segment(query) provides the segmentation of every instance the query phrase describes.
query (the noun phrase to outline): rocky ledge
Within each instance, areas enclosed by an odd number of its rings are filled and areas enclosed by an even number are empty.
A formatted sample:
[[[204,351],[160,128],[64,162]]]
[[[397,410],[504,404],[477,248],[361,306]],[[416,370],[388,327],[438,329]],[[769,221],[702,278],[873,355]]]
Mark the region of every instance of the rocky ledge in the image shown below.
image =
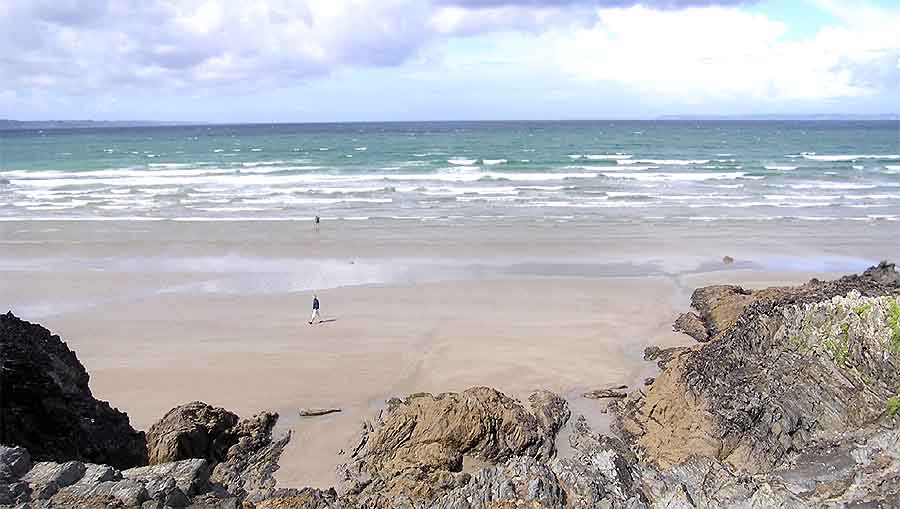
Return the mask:
[[[92,434],[94,428],[60,426],[65,433],[82,432],[88,444],[104,436],[111,448],[94,450],[102,456],[140,436],[138,465],[123,469],[95,462],[79,448],[67,447],[48,425],[34,432],[17,427],[45,416],[48,410],[31,399],[2,400],[6,430],[0,450],[0,505],[42,507],[452,508],[829,507],[900,507],[900,439],[896,419],[900,404],[900,277],[892,264],[883,263],[860,274],[826,282],[814,280],[805,285],[752,291],[731,285],[697,289],[691,301],[696,311],[679,317],[675,325],[702,343],[676,349],[648,349],[647,358],[659,361],[661,373],[639,389],[602,400],[615,417],[612,435],[598,434],[583,416],[572,417],[564,399],[541,390],[522,402],[485,387],[438,395],[418,394],[389,401],[376,420],[364,424],[359,440],[347,449],[345,463],[338,468],[335,489],[279,489],[272,478],[279,457],[290,436],[272,437],[276,415],[265,413],[243,421],[228,411],[195,402],[171,410],[144,437],[121,425]],[[22,370],[6,358],[46,359],[44,349],[65,360],[63,373],[79,373],[77,360],[55,336],[8,315],[2,321],[3,391],[27,388],[35,398],[44,390],[54,397],[75,381],[78,405],[62,398],[65,411],[109,408],[90,398],[86,377],[59,378],[59,363],[33,364],[35,370]]]

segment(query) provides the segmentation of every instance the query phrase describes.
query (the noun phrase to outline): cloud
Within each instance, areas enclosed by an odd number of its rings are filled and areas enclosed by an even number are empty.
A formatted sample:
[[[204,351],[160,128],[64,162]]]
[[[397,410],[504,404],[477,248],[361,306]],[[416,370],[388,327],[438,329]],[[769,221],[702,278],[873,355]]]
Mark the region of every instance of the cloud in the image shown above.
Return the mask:
[[[592,82],[615,82],[638,89],[648,96],[672,99],[688,104],[711,100],[732,100],[751,99],[765,101],[816,100],[862,96],[895,89],[897,81],[896,57],[900,49],[900,41],[895,34],[900,22],[896,12],[878,12],[866,17],[844,17],[844,26],[823,28],[811,38],[798,40],[788,37],[790,26],[765,16],[734,8],[717,7],[664,11],[633,7],[625,9],[603,9],[599,11],[600,21],[597,25],[570,33],[546,33],[539,44],[548,56],[555,55],[561,68],[575,79]]]
[[[596,22],[596,5],[628,5],[636,0],[432,0],[330,0],[316,1],[266,0],[250,2],[235,0],[147,0],[139,2],[128,0],[8,0],[0,3],[0,43],[5,48],[0,59],[0,89],[9,90],[55,87],[70,93],[85,93],[111,86],[182,86],[255,80],[261,83],[276,83],[325,74],[345,66],[394,66],[410,60],[435,40],[503,31],[539,32],[551,26],[582,27]],[[709,3],[709,0],[658,0],[645,3],[665,8]]]
[[[420,2],[404,0],[309,2],[304,4],[283,0],[249,2],[206,0],[197,2],[109,0],[93,3],[83,12],[64,1],[56,9],[55,2],[13,2],[0,5],[0,43],[5,48],[0,61],[0,88],[17,90],[39,87],[57,87],[71,93],[86,92],[117,85],[177,86],[208,83],[233,84],[242,80],[256,80],[262,84],[324,74],[342,66],[388,66],[405,62],[435,35],[428,23],[432,8]]]
[[[792,36],[789,24],[743,8],[741,0],[428,0],[258,0],[252,3],[236,0],[0,0],[0,93],[23,95],[35,92],[67,97],[94,96],[129,90],[153,91],[163,98],[171,90],[209,90],[214,95],[291,86],[353,70],[399,68],[397,80],[412,73],[430,74],[432,81],[455,79],[469,88],[479,86],[471,73],[457,73],[457,69],[498,62],[533,80],[553,81],[557,93],[611,84],[647,98],[680,104],[751,99],[760,101],[821,100],[869,96],[898,88],[900,42],[894,33],[900,24],[899,11],[862,7],[833,0],[811,0],[842,22],[799,40]]]

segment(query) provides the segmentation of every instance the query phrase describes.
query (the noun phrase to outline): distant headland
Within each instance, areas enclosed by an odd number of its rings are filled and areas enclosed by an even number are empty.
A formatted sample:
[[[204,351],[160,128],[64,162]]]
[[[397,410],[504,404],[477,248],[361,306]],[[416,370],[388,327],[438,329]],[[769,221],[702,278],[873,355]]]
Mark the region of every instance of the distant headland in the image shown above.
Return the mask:
[[[95,128],[149,127],[158,126],[199,125],[205,124],[203,122],[171,121],[145,121],[141,120],[119,121],[93,120],[50,120],[26,121],[7,119],[0,119],[0,130],[56,129]]]

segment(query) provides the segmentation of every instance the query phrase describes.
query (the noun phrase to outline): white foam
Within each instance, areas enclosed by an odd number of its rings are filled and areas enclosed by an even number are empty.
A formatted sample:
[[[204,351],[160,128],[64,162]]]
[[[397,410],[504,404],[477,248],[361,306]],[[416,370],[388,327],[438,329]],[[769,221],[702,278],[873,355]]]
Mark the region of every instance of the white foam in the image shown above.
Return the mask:
[[[343,198],[322,198],[294,197],[281,195],[264,198],[242,199],[241,204],[262,205],[270,204],[277,205],[295,205],[299,204],[320,205],[328,205],[344,203],[390,203],[394,200],[390,198],[355,198],[351,197]]]
[[[367,147],[363,146],[359,147],[355,147],[354,150],[357,151],[367,151]]]
[[[186,168],[194,166],[199,163],[151,163],[146,166],[153,168]],[[82,175],[85,172],[81,172]]]
[[[456,158],[452,159],[448,159],[447,161],[449,164],[463,166],[470,166],[475,164],[479,160],[475,159],[469,159]]]
[[[700,165],[708,164],[711,161],[707,159],[703,160],[691,160],[669,159],[616,159],[617,164],[624,165],[643,164],[677,166]]]
[[[802,153],[801,156],[806,159],[810,160],[826,162],[846,162],[864,159],[891,160],[900,160],[900,155],[894,154],[883,155],[873,154],[860,154],[850,155],[846,154],[828,155],[817,155],[814,153]]]
[[[422,190],[422,194],[430,196],[453,196],[469,194],[490,195],[503,194],[514,195],[519,193],[518,187],[512,186],[479,187],[467,186],[441,186],[439,187],[427,187]]]
[[[482,161],[484,165],[491,165],[506,164],[508,161],[505,159],[485,159]]]
[[[782,165],[766,165],[763,167],[767,170],[788,171],[792,171],[798,169],[798,166]]]
[[[841,195],[791,195],[767,194],[762,196],[767,200],[780,201],[789,201],[793,200],[810,201],[830,201],[840,199]]]
[[[627,172],[606,172],[600,174],[609,178],[620,178],[651,182],[682,181],[686,182],[712,180],[731,180],[747,176],[742,172],[721,172],[689,173],[649,173]]]
[[[871,189],[879,187],[873,184],[836,183],[834,182],[821,182],[823,183],[795,184],[789,184],[788,187],[795,189],[862,189]]]
[[[581,159],[590,160],[626,160],[634,157],[630,154],[570,154],[568,157],[575,160]]]
[[[591,171],[601,169],[605,172],[632,172],[650,170],[659,168],[659,166],[651,165],[632,165],[619,167],[617,166],[606,166],[602,167],[587,165],[568,165],[561,168],[566,169],[579,169]]]

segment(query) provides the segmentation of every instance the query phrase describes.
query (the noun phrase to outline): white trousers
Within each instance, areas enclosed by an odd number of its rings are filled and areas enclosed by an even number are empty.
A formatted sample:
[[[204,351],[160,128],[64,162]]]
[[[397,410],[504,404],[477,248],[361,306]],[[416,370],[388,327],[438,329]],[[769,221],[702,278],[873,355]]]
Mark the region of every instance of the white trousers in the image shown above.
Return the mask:
[[[321,321],[320,312],[319,314],[319,309],[313,309],[312,314],[310,319],[310,323],[311,323],[316,320]]]

